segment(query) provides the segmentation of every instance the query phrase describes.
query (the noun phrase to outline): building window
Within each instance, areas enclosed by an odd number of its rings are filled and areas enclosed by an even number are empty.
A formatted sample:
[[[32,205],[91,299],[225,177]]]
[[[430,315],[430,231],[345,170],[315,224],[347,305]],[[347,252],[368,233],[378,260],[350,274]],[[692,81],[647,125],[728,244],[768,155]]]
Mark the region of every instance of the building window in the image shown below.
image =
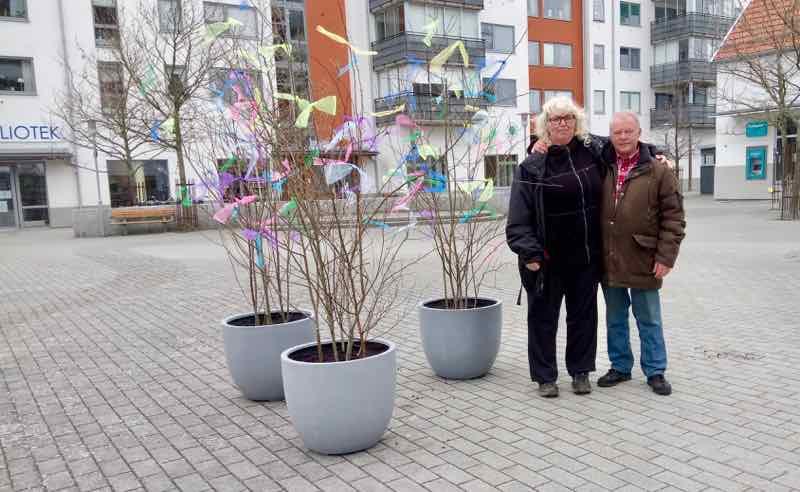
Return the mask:
[[[405,32],[405,16],[404,7],[402,4],[395,7],[387,9],[379,13],[375,14],[376,26],[376,37],[378,41],[390,38],[400,33]]]
[[[746,147],[746,180],[761,180],[766,179],[766,156],[767,146],[759,146],[755,147]]]
[[[641,111],[641,97],[639,92],[631,92],[621,91],[620,95],[621,97],[621,109],[624,111],[630,111],[639,114]]]
[[[636,26],[641,26],[640,4],[636,3],[626,2],[620,2],[620,21],[621,25]]]
[[[551,99],[557,97],[565,97],[573,99],[573,95],[572,91],[564,90],[545,90],[544,93],[544,101],[545,103]]]
[[[0,0],[0,18],[6,17],[8,18],[23,19],[27,19],[27,0]]]
[[[517,106],[516,79],[497,79],[492,83],[490,78],[484,78],[483,80],[485,93],[494,96],[495,100],[493,104],[497,106]]]
[[[673,95],[668,93],[655,93],[655,109],[665,111],[671,110],[673,102]]]
[[[544,0],[544,18],[571,21],[571,0]]]
[[[528,16],[537,17],[539,16],[539,4],[540,0],[527,0],[528,12]]]
[[[593,93],[593,113],[598,115],[605,114],[605,90],[594,90]]]
[[[224,35],[249,38],[256,38],[258,33],[257,29],[256,10],[246,5],[234,5],[208,2],[204,2],[204,16],[206,24],[213,23],[224,22],[230,18],[238,21],[243,25],[234,27],[226,32]]]
[[[595,44],[593,47],[593,64],[595,69],[605,69],[604,45]]]
[[[598,22],[605,22],[604,11],[604,0],[593,0],[593,21]]]
[[[113,207],[144,205],[149,203],[168,202],[170,198],[169,173],[167,160],[133,161],[129,164],[124,161],[116,160],[107,161],[108,177],[111,205]]]
[[[496,187],[510,187],[513,181],[514,171],[517,164],[517,155],[486,155],[484,158],[484,178],[493,178],[493,182]]]
[[[530,42],[529,40],[528,47],[528,51],[529,65],[539,65],[540,63],[539,46],[539,42]]]
[[[491,52],[506,53],[513,53],[514,47],[514,27],[512,26],[483,23],[481,25],[482,37],[485,41],[486,45],[486,50]]]
[[[101,107],[104,112],[109,112],[118,107],[124,95],[124,87],[121,67],[120,63],[98,62],[98,75],[101,103]]]
[[[159,26],[160,30],[166,32],[171,32],[179,30],[182,13],[182,8],[180,0],[158,0]]]
[[[529,100],[530,112],[535,114],[541,112],[541,92],[536,89],[531,89],[529,93]]]
[[[572,46],[565,44],[543,43],[543,66],[552,66],[568,68],[572,67]]]
[[[0,58],[0,92],[24,94],[35,94],[36,90],[33,64],[32,59],[4,58]]]
[[[116,0],[92,0],[95,38],[97,46],[109,46],[119,39],[119,28],[117,14]]]
[[[620,47],[620,70],[641,70],[640,50],[639,48]]]

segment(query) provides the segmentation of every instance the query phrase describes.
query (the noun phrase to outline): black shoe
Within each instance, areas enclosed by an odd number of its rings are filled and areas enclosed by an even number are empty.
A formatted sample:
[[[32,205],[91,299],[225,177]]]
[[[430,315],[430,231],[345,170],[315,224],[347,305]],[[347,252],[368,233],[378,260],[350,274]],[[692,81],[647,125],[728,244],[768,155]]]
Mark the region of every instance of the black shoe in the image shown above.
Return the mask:
[[[578,395],[582,395],[591,393],[592,389],[591,384],[588,377],[588,373],[577,373],[573,378],[572,384],[573,392]]]
[[[620,372],[613,368],[611,368],[606,374],[598,379],[597,383],[599,387],[612,387],[622,382],[631,380],[631,373],[624,373]]]
[[[653,392],[657,394],[666,396],[671,394],[672,390],[670,383],[664,378],[663,374],[658,374],[648,378],[647,383],[652,388]]]
[[[558,397],[559,393],[558,387],[556,383],[540,383],[538,390],[539,395],[546,398],[551,398]]]

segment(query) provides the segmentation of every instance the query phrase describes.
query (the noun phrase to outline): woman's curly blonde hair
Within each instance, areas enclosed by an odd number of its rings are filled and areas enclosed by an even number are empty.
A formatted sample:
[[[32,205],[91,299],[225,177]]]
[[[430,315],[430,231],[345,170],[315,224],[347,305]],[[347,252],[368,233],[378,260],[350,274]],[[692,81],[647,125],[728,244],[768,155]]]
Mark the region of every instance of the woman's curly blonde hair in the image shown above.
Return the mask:
[[[574,103],[572,99],[564,96],[558,96],[547,101],[542,108],[542,110],[537,116],[535,122],[535,131],[538,138],[549,144],[551,143],[548,127],[548,121],[551,116],[558,115],[571,114],[575,116],[575,135],[586,143],[591,139],[588,131],[585,112],[581,107]]]

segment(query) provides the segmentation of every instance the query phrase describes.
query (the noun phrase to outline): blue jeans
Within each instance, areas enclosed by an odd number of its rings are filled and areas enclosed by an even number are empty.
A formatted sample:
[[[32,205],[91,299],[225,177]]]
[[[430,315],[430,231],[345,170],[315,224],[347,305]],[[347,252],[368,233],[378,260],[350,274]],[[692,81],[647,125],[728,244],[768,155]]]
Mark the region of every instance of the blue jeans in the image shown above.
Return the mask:
[[[629,337],[629,308],[631,307],[637,323],[641,347],[641,369],[647,377],[664,373],[667,367],[667,355],[663,332],[659,291],[655,289],[633,289],[610,287],[604,284],[602,287],[606,303],[606,317],[608,353],[612,368],[622,373],[630,374],[633,366],[634,360]]]

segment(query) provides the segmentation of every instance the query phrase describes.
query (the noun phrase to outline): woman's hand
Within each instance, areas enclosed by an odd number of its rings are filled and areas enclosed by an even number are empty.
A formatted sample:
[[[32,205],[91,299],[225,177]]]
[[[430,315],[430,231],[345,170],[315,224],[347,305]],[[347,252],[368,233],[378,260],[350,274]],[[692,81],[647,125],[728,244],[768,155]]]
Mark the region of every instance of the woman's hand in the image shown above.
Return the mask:
[[[541,153],[546,154],[548,150],[548,145],[543,141],[545,140],[540,139],[534,144],[533,151]]]
[[[540,270],[541,266],[539,262],[531,262],[526,264],[526,268],[531,271],[535,272],[539,270]]]

